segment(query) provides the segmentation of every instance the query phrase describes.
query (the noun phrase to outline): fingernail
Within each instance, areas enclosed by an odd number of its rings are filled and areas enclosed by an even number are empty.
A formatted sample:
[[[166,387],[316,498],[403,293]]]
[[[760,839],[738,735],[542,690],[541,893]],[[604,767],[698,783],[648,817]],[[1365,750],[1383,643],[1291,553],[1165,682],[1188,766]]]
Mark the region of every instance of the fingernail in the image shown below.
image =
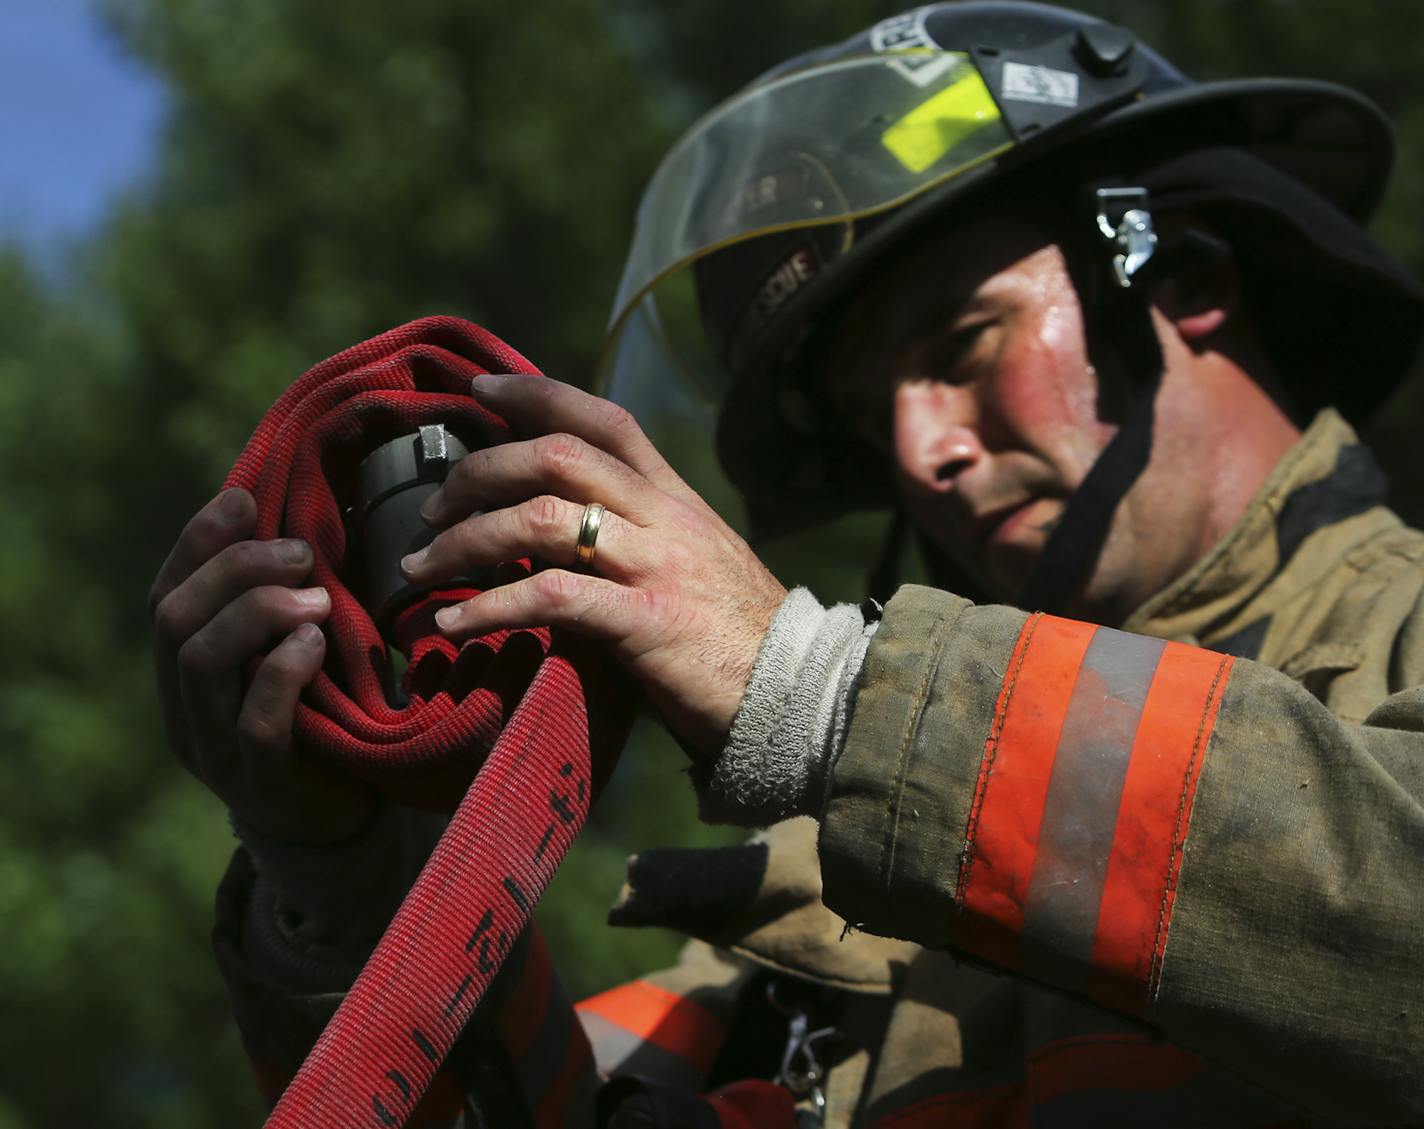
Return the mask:
[[[457,607],[452,606],[438,610],[434,617],[437,624],[442,630],[450,630],[456,626],[460,618],[460,613]]]
[[[471,386],[472,395],[479,396],[487,394],[496,394],[505,387],[511,379],[517,379],[508,375],[496,374],[482,374],[473,378]]]
[[[420,517],[427,522],[433,522],[437,517],[443,504],[442,492],[437,487],[423,503],[419,510]]]
[[[284,561],[294,564],[304,563],[308,558],[308,547],[305,542],[298,539],[286,539],[276,542],[276,548],[278,553]]]
[[[326,606],[329,602],[329,594],[323,586],[303,589],[296,589],[296,596],[299,603],[313,608]]]
[[[427,556],[429,551],[428,547],[408,555],[401,560],[400,566],[402,573],[409,576],[421,567]]]
[[[224,494],[219,504],[217,512],[222,519],[229,522],[234,522],[238,520],[244,515],[246,508],[246,500],[241,492],[236,489],[231,489]]]
[[[321,629],[312,623],[305,623],[296,629],[294,635],[298,643],[309,648],[314,647],[322,642],[323,636]]]

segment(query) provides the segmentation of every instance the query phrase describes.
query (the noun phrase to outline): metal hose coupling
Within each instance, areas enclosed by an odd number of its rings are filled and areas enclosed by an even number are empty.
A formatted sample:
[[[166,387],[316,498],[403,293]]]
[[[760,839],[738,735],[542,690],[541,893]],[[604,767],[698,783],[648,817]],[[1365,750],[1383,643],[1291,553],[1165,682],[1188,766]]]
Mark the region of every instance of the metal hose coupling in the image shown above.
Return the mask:
[[[348,545],[359,552],[366,589],[363,601],[381,634],[389,638],[389,624],[402,609],[429,589],[409,583],[398,568],[403,557],[428,546],[438,533],[420,517],[420,506],[443,482],[454,464],[481,445],[453,433],[443,423],[434,423],[375,447],[359,464],[355,500],[347,512]],[[494,566],[442,583],[440,587],[491,587],[494,583]]]

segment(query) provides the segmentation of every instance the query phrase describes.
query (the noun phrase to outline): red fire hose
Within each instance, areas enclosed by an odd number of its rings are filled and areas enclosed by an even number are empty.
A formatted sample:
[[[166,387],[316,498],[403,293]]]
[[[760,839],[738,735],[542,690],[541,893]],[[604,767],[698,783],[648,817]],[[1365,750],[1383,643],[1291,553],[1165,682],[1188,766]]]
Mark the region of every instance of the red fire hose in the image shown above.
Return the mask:
[[[613,664],[594,646],[547,629],[496,633],[457,647],[439,634],[432,617],[437,609],[475,594],[468,587],[427,593],[399,615],[391,630],[409,660],[401,682],[409,703],[398,708],[387,701],[388,646],[346,581],[347,531],[343,517],[360,458],[380,444],[434,423],[468,424],[507,439],[508,427],[467,395],[472,376],[487,372],[538,373],[529,362],[484,330],[455,318],[431,318],[410,323],[343,352],[310,370],[279,398],[255,432],[226,481],[253,492],[259,511],[257,538],[300,537],[312,545],[315,561],[311,583],[326,586],[332,597],[326,664],[297,711],[296,734],[303,747],[359,775],[400,801],[455,808],[449,827],[368,962],[266,1123],[282,1129],[383,1129],[404,1124],[500,966],[577,833],[626,733],[632,699]]]

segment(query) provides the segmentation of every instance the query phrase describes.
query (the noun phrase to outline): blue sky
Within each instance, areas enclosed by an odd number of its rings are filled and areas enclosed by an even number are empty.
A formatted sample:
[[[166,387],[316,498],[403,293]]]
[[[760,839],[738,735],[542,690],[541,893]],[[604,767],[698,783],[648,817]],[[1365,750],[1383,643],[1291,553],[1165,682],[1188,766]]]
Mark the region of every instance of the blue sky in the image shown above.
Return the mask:
[[[42,253],[91,231],[116,193],[141,179],[155,149],[163,111],[163,89],[152,75],[122,55],[104,29],[91,0],[0,0],[0,239],[17,241]]]

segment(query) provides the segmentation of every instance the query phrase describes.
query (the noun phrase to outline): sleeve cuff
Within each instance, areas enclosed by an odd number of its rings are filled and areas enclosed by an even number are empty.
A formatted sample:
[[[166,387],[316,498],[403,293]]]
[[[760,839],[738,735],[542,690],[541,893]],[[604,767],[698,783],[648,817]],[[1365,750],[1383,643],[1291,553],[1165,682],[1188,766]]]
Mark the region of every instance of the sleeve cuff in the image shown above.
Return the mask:
[[[282,984],[308,988],[355,972],[380,937],[444,830],[445,816],[386,803],[360,833],[343,843],[315,846],[277,841],[234,818],[233,826],[253,862],[256,878],[243,932],[249,959],[266,966]]]
[[[711,768],[697,774],[702,816],[710,821],[765,826],[794,815],[819,813],[827,763],[843,742],[854,688],[869,640],[878,624],[867,625],[859,609],[847,603],[827,609],[804,587],[789,592],[765,637],[725,748]]]

